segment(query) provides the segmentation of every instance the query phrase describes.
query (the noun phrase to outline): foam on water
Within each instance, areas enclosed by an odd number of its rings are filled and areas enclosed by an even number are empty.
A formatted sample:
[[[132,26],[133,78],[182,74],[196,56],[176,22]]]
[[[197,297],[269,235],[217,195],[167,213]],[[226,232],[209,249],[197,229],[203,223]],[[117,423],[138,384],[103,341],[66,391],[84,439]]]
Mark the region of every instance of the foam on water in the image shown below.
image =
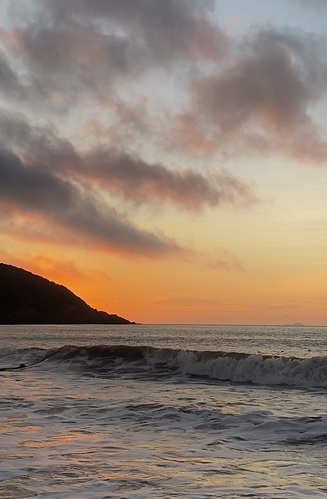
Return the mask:
[[[74,370],[56,371],[45,369],[40,365],[30,370],[19,372],[7,372],[2,375],[1,425],[2,443],[0,454],[1,497],[93,498],[118,497],[187,497],[194,498],[217,497],[253,497],[262,498],[322,496],[326,482],[325,448],[327,431],[327,416],[322,414],[323,401],[317,406],[316,393],[284,388],[249,387],[245,385],[209,384],[196,380],[185,382],[176,380],[116,378],[83,374]],[[315,407],[310,416],[300,415],[314,403]]]
[[[99,345],[82,347],[69,345],[47,351],[39,349],[23,349],[18,352],[6,348],[2,353],[2,361],[8,365],[19,357],[29,367],[43,363],[47,365],[52,364],[74,367],[84,367],[88,369],[107,371],[121,371],[123,366],[128,371],[135,372],[137,363],[137,371],[143,370],[146,374],[149,367],[164,368],[171,370],[172,374],[181,373],[185,375],[201,376],[221,381],[230,381],[240,383],[251,383],[263,385],[281,385],[323,388],[327,387],[327,356],[306,358],[282,357],[263,355],[253,355],[237,352],[192,351],[176,349],[165,349],[143,346],[114,345],[110,346]]]
[[[326,357],[322,355],[304,356],[264,354],[208,348],[209,340],[204,338],[202,343],[206,348],[194,348],[194,337],[186,346],[156,344],[156,338],[146,344],[118,344],[94,345],[79,344],[76,336],[76,344],[60,346],[51,341],[48,346],[40,341],[14,349],[15,340],[1,349],[1,366],[13,367],[23,362],[30,367],[20,370],[1,372],[0,425],[1,436],[0,457],[0,497],[11,499],[34,497],[103,499],[108,498],[245,498],[270,499],[316,497],[327,497],[327,468]]]

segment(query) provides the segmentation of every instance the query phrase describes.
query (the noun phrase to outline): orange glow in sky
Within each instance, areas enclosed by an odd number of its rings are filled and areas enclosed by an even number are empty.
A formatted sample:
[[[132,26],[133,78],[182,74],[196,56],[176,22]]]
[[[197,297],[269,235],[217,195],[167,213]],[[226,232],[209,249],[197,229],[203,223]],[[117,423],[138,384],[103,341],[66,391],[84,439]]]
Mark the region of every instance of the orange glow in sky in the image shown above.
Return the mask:
[[[63,284],[94,307],[141,323],[206,323],[281,324],[298,322],[315,325],[327,324],[327,210],[326,35],[327,6],[322,2],[244,0],[168,2],[161,0],[138,2],[58,0],[54,2],[27,0],[15,9],[8,0],[0,5],[0,102],[0,259]]]

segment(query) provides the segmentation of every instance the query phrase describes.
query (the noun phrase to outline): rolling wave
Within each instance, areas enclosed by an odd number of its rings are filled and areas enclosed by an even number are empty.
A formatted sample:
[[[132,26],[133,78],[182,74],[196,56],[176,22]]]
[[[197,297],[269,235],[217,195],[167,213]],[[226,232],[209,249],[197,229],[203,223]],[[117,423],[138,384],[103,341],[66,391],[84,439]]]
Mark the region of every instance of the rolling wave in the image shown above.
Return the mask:
[[[62,347],[45,351],[38,349],[30,349],[34,354],[34,360],[31,364],[32,357],[30,352],[28,357],[28,349],[24,349],[24,354],[29,361],[26,365],[26,368],[48,364],[55,366],[87,368],[89,370],[105,372],[112,372],[123,367],[126,374],[129,370],[132,376],[137,365],[137,371],[145,373],[163,369],[167,372],[176,373],[187,376],[194,376],[207,378],[219,381],[225,381],[239,383],[249,383],[268,386],[281,385],[299,387],[327,388],[327,356],[304,358],[246,354],[241,352],[203,351],[187,350],[141,346],[116,345],[108,346],[103,345],[83,346],[66,345]],[[18,350],[14,357],[18,358]]]

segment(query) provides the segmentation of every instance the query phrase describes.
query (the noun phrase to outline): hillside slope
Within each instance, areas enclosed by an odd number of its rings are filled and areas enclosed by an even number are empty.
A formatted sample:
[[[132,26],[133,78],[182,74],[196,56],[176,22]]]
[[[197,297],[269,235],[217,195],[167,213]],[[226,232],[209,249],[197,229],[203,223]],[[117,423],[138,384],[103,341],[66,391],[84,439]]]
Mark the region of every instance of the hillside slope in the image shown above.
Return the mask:
[[[97,310],[91,307],[84,301],[65,287],[22,269],[6,264],[0,263],[0,324],[129,324],[129,321],[116,315]]]

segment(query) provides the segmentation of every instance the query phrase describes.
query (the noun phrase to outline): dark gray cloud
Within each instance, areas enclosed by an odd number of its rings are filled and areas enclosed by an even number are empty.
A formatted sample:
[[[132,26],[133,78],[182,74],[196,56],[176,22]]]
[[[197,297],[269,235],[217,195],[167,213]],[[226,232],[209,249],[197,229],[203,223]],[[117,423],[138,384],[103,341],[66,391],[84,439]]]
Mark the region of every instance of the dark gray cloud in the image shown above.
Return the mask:
[[[12,68],[8,59],[5,54],[0,52],[0,90],[3,94],[15,97],[23,94],[24,88],[20,81],[19,77],[15,71]]]
[[[223,170],[206,175],[187,169],[171,170],[161,164],[149,164],[138,157],[113,148],[107,149],[95,149],[86,156],[82,174],[88,177],[102,186],[106,186],[110,191],[120,193],[128,199],[132,199],[140,203],[164,201],[192,210],[198,210],[206,206],[217,206],[227,203],[234,205],[252,203],[257,201],[253,187]]]
[[[306,159],[317,161],[326,160],[327,143],[324,146],[319,134],[319,127],[311,117],[310,108],[326,95],[327,87],[327,69],[326,48],[324,40],[309,35],[299,30],[287,30],[279,31],[272,28],[254,32],[244,40],[238,53],[234,55],[231,64],[210,75],[198,78],[192,82],[192,111],[180,119],[186,135],[183,139],[187,145],[188,136],[197,126],[197,132],[202,133],[208,142],[203,141],[204,147],[211,146],[215,142],[216,148],[227,154],[234,153],[247,147],[252,150],[275,149]],[[307,149],[304,157],[303,148],[304,141]]]
[[[48,0],[47,4],[52,11],[53,17],[57,24],[76,22],[89,26],[92,21],[108,21],[107,30],[114,24],[119,27],[120,34],[131,35],[133,45],[137,47],[139,56],[144,56],[154,64],[164,64],[176,60],[194,59],[195,56],[212,59],[224,52],[227,39],[220,28],[210,21],[210,14],[214,6],[214,2],[210,0],[159,0],[122,0],[118,2],[114,0],[73,0],[69,2]]]
[[[174,143],[180,147],[203,151],[220,151],[223,156],[248,151],[268,152],[278,149],[282,152],[306,160],[325,161],[326,146],[317,124],[311,116],[310,110],[326,93],[327,69],[325,41],[298,30],[255,29],[238,45],[232,45],[219,27],[210,20],[210,12],[216,2],[195,0],[69,0],[43,0],[34,2],[38,7],[25,25],[9,33],[2,32],[1,40],[7,51],[20,60],[27,76],[25,85],[21,85],[8,59],[0,60],[4,91],[20,93],[34,106],[44,103],[56,112],[66,113],[68,108],[81,107],[88,98],[102,101],[116,121],[115,125],[122,147],[139,125],[139,134],[158,136],[158,142],[162,144],[167,139],[159,137],[162,132],[162,123],[156,123],[154,117],[144,115],[134,116],[132,124],[124,123],[115,106],[122,86],[132,93],[136,82],[141,80],[147,73],[162,67],[170,70],[187,63],[195,70],[187,76],[192,79],[190,94],[190,112],[184,111],[171,128]],[[197,73],[204,61],[210,61],[211,72]],[[126,98],[125,109],[132,109],[134,104]],[[162,120],[171,121],[171,113],[162,114]],[[158,164],[158,178],[162,172]],[[127,155],[123,163],[130,161]]]
[[[136,253],[154,255],[178,250],[177,246],[172,242],[135,227],[129,221],[124,219],[113,209],[92,196],[90,192],[86,193],[73,183],[55,176],[39,167],[24,163],[19,157],[4,150],[0,150],[0,204],[2,208],[20,212],[28,221],[28,214],[37,214],[44,218],[51,224],[61,226],[94,242],[109,248]]]
[[[227,39],[220,28],[210,21],[209,13],[212,2],[205,0],[181,0],[177,1],[169,0],[102,1],[72,0],[70,2],[45,0],[33,3],[38,6],[31,17],[27,7],[26,17],[30,21],[13,32],[2,33],[2,42],[8,51],[24,65],[24,71],[28,74],[31,87],[38,90],[39,99],[47,100],[59,108],[60,101],[62,109],[77,103],[81,93],[87,96],[98,97],[101,101],[107,97],[113,83],[128,78],[143,77],[145,72],[160,68],[165,68],[171,71],[174,66],[199,60],[214,60],[226,51]]]
[[[37,126],[29,123],[22,114],[5,112],[0,112],[0,146],[17,154],[24,156],[31,164],[42,164],[44,169],[49,169],[51,173],[66,175],[65,170],[68,164],[73,164],[77,168],[81,163],[80,155],[69,140],[57,135],[55,128],[48,126]]]
[[[34,8],[18,28],[0,31],[0,42],[4,50],[0,54],[0,90],[10,101],[25,102],[34,113],[31,123],[12,109],[0,114],[0,195],[3,209],[15,209],[27,216],[29,212],[37,213],[46,220],[108,246],[143,253],[163,253],[177,249],[173,242],[136,227],[109,204],[111,195],[128,209],[136,204],[166,203],[194,211],[226,204],[243,205],[257,201],[253,186],[222,169],[197,171],[164,163],[160,160],[146,161],[140,152],[152,136],[157,152],[171,145],[204,153],[228,155],[256,151],[263,152],[277,150],[304,159],[323,162],[327,156],[327,144],[311,114],[311,108],[325,96],[327,88],[326,48],[324,41],[297,30],[255,29],[240,42],[232,45],[210,15],[215,2],[199,0],[35,0],[23,4]],[[162,85],[158,70],[169,77],[181,68],[178,90],[189,83],[182,108],[181,94],[172,95],[176,88],[167,89],[167,103],[153,97],[150,105],[138,106],[140,93],[146,102],[147,89]],[[99,129],[107,127],[99,143],[85,124],[91,115]],[[87,140],[88,130],[92,136],[89,149],[79,147],[81,136]],[[134,148],[129,139],[137,135],[145,144]],[[145,88],[134,90],[146,75]],[[179,99],[177,112],[170,106]],[[36,110],[45,109],[40,119]],[[115,129],[120,140],[116,142]]]
[[[191,210],[200,210],[207,206],[218,206],[223,204],[242,205],[248,204],[258,201],[253,187],[223,170],[206,175],[188,169],[172,170],[161,164],[156,163],[152,164],[145,161],[135,154],[131,154],[114,147],[98,147],[85,154],[79,153],[68,140],[60,138],[50,129],[30,126],[22,117],[15,117],[0,112],[0,143],[5,144],[20,153],[33,164],[42,164],[43,172],[47,171],[47,175],[54,174],[63,179],[74,178],[76,182],[83,181],[84,189],[88,185],[139,203],[157,203],[167,202]]]
[[[6,219],[10,218],[10,210],[20,214],[27,223],[16,226],[16,231],[28,236],[39,233],[42,239],[50,237],[41,230],[32,230],[28,220],[36,214],[50,226],[55,226],[54,233],[59,229],[69,231],[73,237],[81,235],[84,240],[93,242],[108,249],[148,255],[158,255],[178,251],[177,245],[163,237],[143,230],[136,227],[106,202],[102,201],[103,193],[118,195],[124,201],[133,201],[139,204],[167,202],[191,210],[199,210],[206,206],[216,206],[224,203],[237,204],[247,204],[256,201],[255,193],[251,186],[223,171],[207,177],[191,170],[173,171],[160,164],[150,164],[135,155],[129,154],[116,148],[96,148],[85,154],[78,152],[68,139],[60,138],[52,128],[32,126],[21,116],[1,112],[0,117],[0,188],[0,204],[2,213],[9,210]],[[15,224],[11,224],[12,231]]]
[[[299,70],[294,63],[292,56],[296,57],[289,44],[285,45],[285,40],[273,33],[260,33],[250,49],[252,53],[242,58],[237,64],[226,71],[200,80],[193,85],[198,98],[199,110],[209,117],[225,132],[241,126],[246,122],[257,116],[260,112],[269,111],[267,118],[279,125],[289,126],[304,116],[310,91],[300,77]]]

